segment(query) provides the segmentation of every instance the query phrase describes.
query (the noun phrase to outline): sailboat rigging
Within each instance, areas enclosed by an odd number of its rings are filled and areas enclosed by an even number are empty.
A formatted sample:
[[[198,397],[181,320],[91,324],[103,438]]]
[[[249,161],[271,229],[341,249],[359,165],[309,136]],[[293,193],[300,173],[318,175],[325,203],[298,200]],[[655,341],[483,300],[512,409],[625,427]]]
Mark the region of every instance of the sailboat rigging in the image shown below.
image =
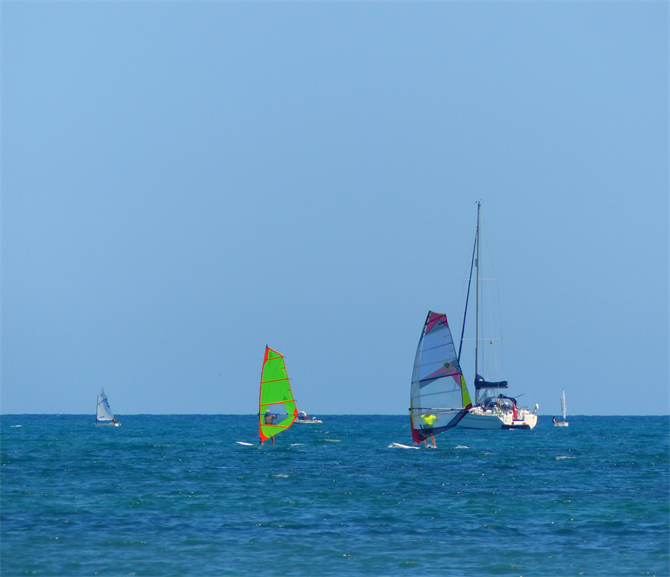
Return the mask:
[[[475,403],[460,420],[456,426],[463,428],[482,429],[533,429],[537,423],[537,404],[533,412],[526,408],[518,406],[516,398],[493,392],[509,388],[508,380],[487,380],[481,374],[484,368],[481,364],[482,355],[481,344],[487,341],[492,345],[494,337],[483,339],[480,333],[482,297],[480,288],[483,280],[481,273],[481,202],[477,202],[477,224],[463,322],[458,359],[459,363],[464,339],[470,291],[470,286],[473,280],[472,271],[475,270],[475,339],[474,372]]]

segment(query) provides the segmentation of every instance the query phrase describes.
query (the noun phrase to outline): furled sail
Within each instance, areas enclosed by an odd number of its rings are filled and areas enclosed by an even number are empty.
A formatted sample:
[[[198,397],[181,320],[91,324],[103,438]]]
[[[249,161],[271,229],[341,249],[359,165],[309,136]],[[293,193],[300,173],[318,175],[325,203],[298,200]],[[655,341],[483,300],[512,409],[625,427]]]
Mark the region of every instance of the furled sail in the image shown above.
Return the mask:
[[[475,377],[475,387],[477,390],[486,389],[493,389],[508,388],[508,381],[497,381],[499,382],[486,381],[481,375],[477,374]]]
[[[287,374],[283,355],[266,346],[261,378],[259,402],[259,435],[262,442],[291,426],[296,418],[298,413]]]
[[[114,416],[103,388],[100,394],[97,398],[96,420],[100,422],[106,422],[114,420]]]
[[[429,311],[419,341],[413,370],[410,401],[410,417],[413,441],[418,442],[456,426],[472,405],[465,381],[458,360],[451,332],[447,320],[446,315]]]

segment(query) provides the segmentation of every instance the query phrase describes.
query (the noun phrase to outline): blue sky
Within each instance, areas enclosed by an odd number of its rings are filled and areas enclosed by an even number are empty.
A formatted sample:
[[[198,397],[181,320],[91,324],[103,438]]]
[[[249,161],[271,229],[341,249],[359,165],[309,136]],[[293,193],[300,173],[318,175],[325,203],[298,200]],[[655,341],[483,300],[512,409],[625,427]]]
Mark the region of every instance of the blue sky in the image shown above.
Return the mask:
[[[299,408],[315,414],[406,414],[414,353],[428,309],[446,313],[453,327],[460,327],[479,199],[499,284],[505,351],[505,375],[513,392],[545,414],[558,413],[560,390],[565,387],[570,414],[668,414],[668,3],[530,3],[2,3],[2,413],[93,413],[96,393],[104,386],[116,413],[255,413],[264,345],[284,353]],[[463,366],[470,386],[473,367]]]

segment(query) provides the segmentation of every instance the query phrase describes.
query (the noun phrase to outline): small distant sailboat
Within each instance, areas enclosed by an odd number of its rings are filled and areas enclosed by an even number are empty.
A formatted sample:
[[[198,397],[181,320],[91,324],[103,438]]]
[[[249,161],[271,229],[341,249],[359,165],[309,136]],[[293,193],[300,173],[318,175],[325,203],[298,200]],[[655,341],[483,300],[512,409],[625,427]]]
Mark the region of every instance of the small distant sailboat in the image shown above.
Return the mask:
[[[274,436],[292,426],[298,416],[296,405],[287,374],[284,358],[282,354],[266,346],[262,369],[259,400],[259,430],[260,444],[271,438],[274,445]]]
[[[566,402],[565,393],[564,389],[562,390],[561,401],[562,421],[556,421],[554,417],[554,426],[561,426],[565,427],[569,426],[569,422],[566,421],[566,413],[567,415],[566,406]]]
[[[107,396],[102,388],[99,396],[97,396],[96,421],[96,425],[120,426],[115,417],[109,404]]]

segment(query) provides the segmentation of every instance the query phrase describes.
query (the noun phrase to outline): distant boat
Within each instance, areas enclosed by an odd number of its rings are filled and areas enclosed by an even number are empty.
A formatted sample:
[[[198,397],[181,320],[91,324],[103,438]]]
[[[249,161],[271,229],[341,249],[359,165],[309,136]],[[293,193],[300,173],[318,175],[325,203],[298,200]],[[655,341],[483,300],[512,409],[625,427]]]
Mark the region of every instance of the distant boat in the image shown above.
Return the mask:
[[[103,388],[97,397],[96,420],[96,425],[120,426],[113,413]]]
[[[298,415],[296,405],[287,374],[284,358],[282,354],[266,346],[262,369],[259,400],[259,430],[260,444],[271,438],[274,445],[274,436],[292,426]]]
[[[310,417],[303,411],[298,411],[298,415],[295,423],[302,424],[322,424],[323,421],[318,419],[315,417]]]
[[[565,393],[564,389],[562,390],[561,401],[562,421],[556,421],[554,417],[554,426],[561,426],[565,427],[569,426],[569,422],[566,421],[566,417],[567,413],[566,408],[566,402]]]

